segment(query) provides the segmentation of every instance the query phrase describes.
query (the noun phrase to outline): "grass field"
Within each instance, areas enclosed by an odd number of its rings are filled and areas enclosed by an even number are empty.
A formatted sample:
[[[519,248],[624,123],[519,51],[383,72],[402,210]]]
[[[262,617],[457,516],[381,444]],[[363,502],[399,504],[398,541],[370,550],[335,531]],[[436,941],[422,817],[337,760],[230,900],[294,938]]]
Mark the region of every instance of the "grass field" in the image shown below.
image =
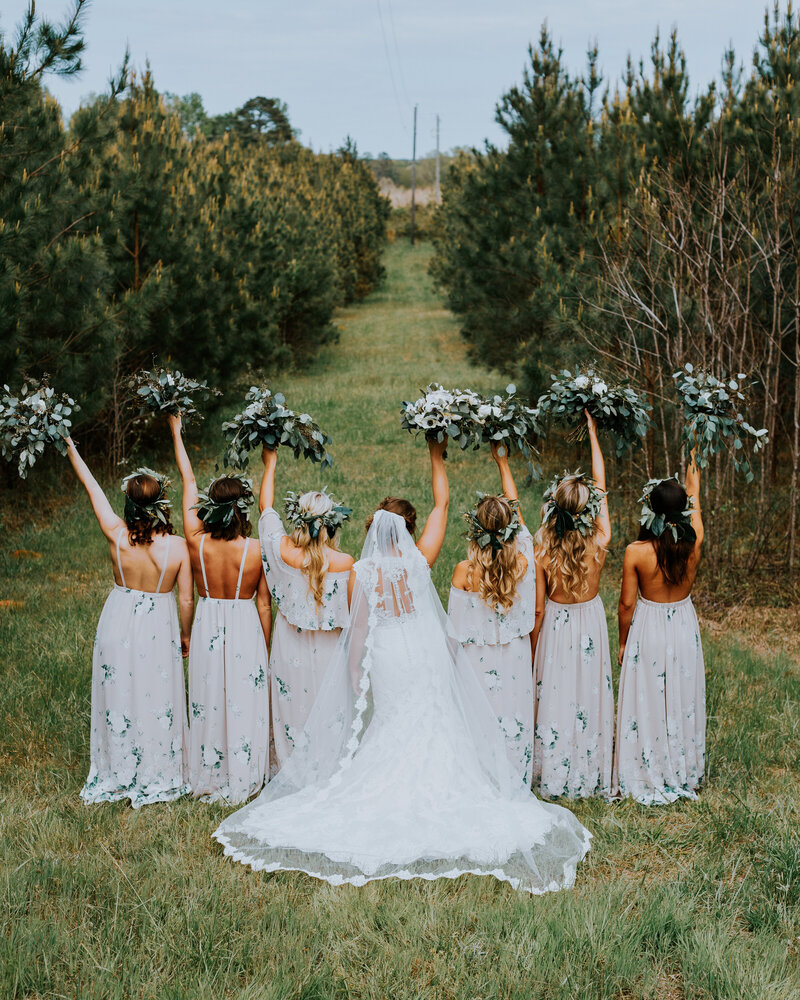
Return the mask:
[[[185,801],[132,810],[120,804],[84,807],[77,796],[88,768],[91,649],[95,624],[111,581],[106,548],[84,496],[72,489],[60,500],[37,501],[24,518],[5,507],[0,558],[0,598],[21,606],[0,606],[0,834],[3,846],[0,952],[0,998],[118,998],[292,1000],[416,998],[551,1000],[721,998],[763,1000],[800,997],[800,670],[778,650],[767,660],[730,641],[706,639],[709,728],[708,785],[699,802],[649,809],[630,804],[578,803],[574,811],[596,836],[573,891],[532,899],[488,878],[334,888],[298,874],[260,875],[224,859],[209,835],[227,809]],[[423,511],[430,502],[426,449],[399,429],[397,403],[431,379],[489,388],[503,382],[469,366],[452,317],[443,309],[426,276],[427,248],[396,244],[388,249],[388,283],[364,304],[340,313],[341,338],[305,371],[279,380],[289,400],[308,409],[334,436],[335,467],[328,473],[280,457],[278,490],[326,483],[357,510],[343,547],[357,550],[364,517],[387,492],[409,496]],[[495,488],[496,477],[486,454],[453,454],[449,466],[453,494],[451,528],[435,577],[442,590],[464,545],[458,515],[477,490]],[[217,450],[207,427],[195,453],[210,475]],[[533,523],[538,495],[527,492],[522,505]],[[614,611],[616,578],[606,580],[607,607]],[[552,456],[545,471],[563,467],[563,456]],[[11,557],[20,548],[42,556]]]

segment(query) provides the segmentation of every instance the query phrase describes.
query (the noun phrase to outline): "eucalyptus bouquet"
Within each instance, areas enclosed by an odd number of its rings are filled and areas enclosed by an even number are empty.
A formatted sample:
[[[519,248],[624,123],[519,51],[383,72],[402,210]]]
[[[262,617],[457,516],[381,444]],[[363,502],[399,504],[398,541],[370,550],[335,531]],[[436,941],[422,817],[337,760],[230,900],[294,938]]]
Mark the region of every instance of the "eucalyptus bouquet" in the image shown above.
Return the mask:
[[[594,418],[597,428],[606,432],[612,437],[618,457],[640,443],[650,427],[650,405],[630,386],[623,384],[610,385],[593,369],[589,368],[583,371],[577,369],[573,372],[564,369],[559,375],[551,375],[552,385],[539,397],[537,409],[540,417],[564,424],[573,430],[576,439],[581,439],[586,434],[584,409]]]
[[[48,444],[52,444],[62,455],[67,453],[65,438],[69,436],[71,425],[70,414],[81,408],[66,394],[58,396],[49,385],[46,377],[41,381],[27,379],[18,397],[12,394],[8,385],[4,385],[0,400],[0,453],[8,462],[16,462],[20,477],[26,478],[29,470]]]
[[[754,478],[750,463],[745,453],[745,443],[749,441],[755,454],[769,442],[767,428],[757,429],[747,422],[742,412],[747,403],[744,381],[747,375],[739,372],[734,378],[723,374],[719,378],[688,363],[672,376],[683,408],[685,420],[683,435],[689,448],[696,446],[696,460],[699,467],[707,467],[711,456],[726,450],[731,445],[735,470],[744,472],[749,483]]]
[[[530,479],[538,479],[541,471],[535,459],[539,454],[534,442],[542,433],[538,410],[527,406],[516,396],[516,386],[510,383],[506,389],[506,395],[495,394],[484,399],[477,413],[479,424],[480,440],[485,443],[495,443],[506,450],[506,455],[514,447],[519,450],[525,459]]]
[[[195,405],[195,397],[201,396],[205,400],[212,395],[221,396],[220,390],[208,386],[206,381],[201,382],[186,376],[179,371],[172,372],[163,369],[143,370],[132,376],[128,382],[139,398],[143,410],[154,414],[163,413],[182,417],[197,416],[202,419]]]
[[[463,451],[471,444],[476,447],[480,444],[480,422],[479,411],[484,401],[479,395],[471,390],[447,389],[436,383],[431,383],[423,391],[423,395],[414,402],[402,402],[401,425],[411,433],[424,432],[426,439],[442,442],[448,439],[457,441]]]
[[[226,466],[244,468],[249,464],[249,450],[265,445],[272,450],[281,445],[291,448],[296,458],[303,457],[320,464],[324,468],[332,465],[332,459],[326,449],[332,439],[321,430],[308,413],[296,414],[285,406],[285,397],[279,393],[273,394],[269,389],[252,386],[246,395],[247,406],[230,421],[223,423],[222,430],[228,444],[224,460]]]

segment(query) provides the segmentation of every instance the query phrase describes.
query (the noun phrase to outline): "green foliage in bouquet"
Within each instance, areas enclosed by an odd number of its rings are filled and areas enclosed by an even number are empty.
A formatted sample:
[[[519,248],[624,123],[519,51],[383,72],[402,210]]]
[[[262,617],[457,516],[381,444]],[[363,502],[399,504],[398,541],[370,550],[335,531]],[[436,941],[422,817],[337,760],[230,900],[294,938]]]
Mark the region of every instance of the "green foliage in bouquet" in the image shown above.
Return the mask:
[[[414,402],[403,401],[401,413],[401,426],[413,434],[424,432],[426,440],[436,440],[440,443],[447,439],[457,441],[463,451],[471,445],[478,448],[480,441],[480,421],[479,410],[484,401],[479,395],[471,390],[447,389],[437,383],[430,383],[422,392],[422,396]]]
[[[683,436],[689,448],[696,446],[696,460],[699,468],[707,468],[711,456],[731,448],[735,469],[745,473],[747,483],[755,478],[745,452],[745,443],[749,441],[755,454],[769,442],[767,428],[757,429],[745,420],[742,410],[747,403],[743,381],[747,375],[739,372],[735,378],[722,374],[719,378],[688,363],[672,376],[683,407],[685,422]]]
[[[64,439],[69,435],[71,425],[70,414],[81,408],[66,394],[58,396],[49,385],[46,377],[42,380],[28,380],[22,387],[19,396],[13,395],[8,385],[3,385],[3,392],[0,396],[0,453],[8,462],[16,462],[20,477],[24,478],[48,444],[52,444],[61,454],[66,454],[67,447]]]
[[[208,386],[206,381],[201,382],[186,376],[179,371],[171,371],[163,369],[143,370],[132,376],[129,384],[135,391],[145,412],[169,414],[185,418],[192,416],[202,417],[195,405],[195,398],[199,396],[206,400],[212,395],[218,396],[222,394],[219,390]]]
[[[534,441],[542,435],[538,410],[525,405],[516,394],[516,385],[508,384],[505,396],[497,394],[485,398],[478,410],[478,417],[480,428],[480,440],[485,443],[495,443],[509,451],[515,447],[524,457],[530,480],[540,478],[541,470],[535,459],[539,455]]]
[[[617,456],[621,456],[630,448],[640,445],[650,426],[650,406],[634,389],[624,384],[610,385],[592,367],[582,371],[576,367],[574,373],[564,369],[559,375],[552,375],[550,388],[538,398],[538,416],[562,424],[572,429],[579,440],[585,433],[584,409],[595,419],[598,430],[607,432],[614,442]]]
[[[269,389],[252,386],[246,396],[247,406],[230,421],[222,424],[223,435],[229,443],[224,459],[224,464],[244,469],[249,461],[249,452],[254,448],[265,446],[273,450],[281,445],[291,448],[295,458],[303,457],[320,464],[323,469],[332,465],[332,459],[327,450],[332,438],[325,434],[307,413],[296,414],[285,406],[285,397],[279,393],[273,394]]]

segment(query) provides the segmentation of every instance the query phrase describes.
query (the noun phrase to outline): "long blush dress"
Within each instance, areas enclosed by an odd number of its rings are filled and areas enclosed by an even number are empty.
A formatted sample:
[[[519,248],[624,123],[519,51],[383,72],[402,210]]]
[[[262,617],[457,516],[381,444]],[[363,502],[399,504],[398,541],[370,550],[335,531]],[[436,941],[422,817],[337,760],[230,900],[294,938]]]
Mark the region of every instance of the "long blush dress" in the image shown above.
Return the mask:
[[[116,559],[122,585],[115,585],[105,602],[97,628],[93,653],[89,774],[80,794],[85,803],[129,799],[133,807],[175,799],[187,792],[184,773],[186,704],[178,618],[174,592],[159,593],[168,564],[169,536],[156,593],[127,588],[120,559],[120,530],[116,539]]]
[[[277,611],[271,649],[272,724],[277,766],[282,766],[290,755],[315,700],[327,666],[334,653],[342,629],[349,621],[347,590],[349,571],[326,574],[322,606],[316,605],[303,572],[285,562],[280,551],[281,538],[286,534],[275,508],[266,507],[258,522],[263,565],[268,585]]]
[[[620,678],[614,772],[614,787],[623,796],[629,796],[646,805],[669,803],[681,798],[695,799],[704,775],[705,751],[705,682],[703,654],[697,617],[690,597],[674,603],[652,602],[639,596],[625,649]]]
[[[488,606],[477,594],[451,587],[448,606],[448,615],[451,628],[482,685],[503,733],[509,757],[522,782],[531,787],[534,734],[534,690],[530,634],[534,627],[535,611],[535,571],[532,536],[525,527],[517,535],[519,551],[526,557],[528,565],[524,576],[519,582],[513,605],[506,611]]]
[[[190,780],[193,795],[208,801],[244,802],[261,789],[267,772],[269,737],[269,660],[263,631],[254,600],[239,599],[239,593],[250,539],[245,542],[234,599],[199,597],[193,626],[189,654]],[[200,562],[206,595],[209,591],[203,554],[205,535],[200,540]]]

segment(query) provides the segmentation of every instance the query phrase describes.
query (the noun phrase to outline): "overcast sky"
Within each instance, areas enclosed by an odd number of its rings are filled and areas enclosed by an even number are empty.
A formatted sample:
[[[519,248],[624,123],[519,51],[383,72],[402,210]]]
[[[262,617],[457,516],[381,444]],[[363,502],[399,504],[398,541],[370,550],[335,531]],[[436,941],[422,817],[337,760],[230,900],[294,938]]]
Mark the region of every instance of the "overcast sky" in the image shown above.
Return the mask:
[[[291,121],[305,143],[322,150],[336,148],[349,133],[363,152],[410,157],[412,108],[419,103],[418,152],[434,148],[435,114],[441,114],[441,148],[503,140],[493,118],[495,102],[506,89],[520,80],[529,41],[535,41],[545,19],[571,70],[581,70],[589,44],[598,43],[603,76],[612,83],[620,78],[627,55],[646,58],[657,27],[665,35],[677,26],[695,89],[718,77],[723,52],[730,43],[748,66],[763,23],[766,0],[518,0],[227,0],[95,0],[86,19],[85,69],[76,80],[49,79],[48,85],[69,113],[87,93],[104,91],[111,70],[119,64],[127,44],[134,65],[141,68],[149,58],[157,88],[183,94],[197,90],[211,114],[231,110],[257,94],[286,101]],[[27,6],[25,0],[0,0],[0,30],[9,34]],[[37,0],[39,13],[59,17],[70,8],[69,0]]]

